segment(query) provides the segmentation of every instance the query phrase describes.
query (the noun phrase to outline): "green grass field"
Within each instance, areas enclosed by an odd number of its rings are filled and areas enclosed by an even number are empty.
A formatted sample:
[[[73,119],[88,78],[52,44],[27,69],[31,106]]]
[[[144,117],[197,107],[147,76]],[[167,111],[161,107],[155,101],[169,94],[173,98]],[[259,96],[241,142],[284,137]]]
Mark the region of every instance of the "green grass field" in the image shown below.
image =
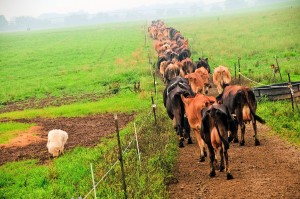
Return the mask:
[[[0,33],[0,106],[32,99],[41,100],[49,98],[60,100],[66,97],[76,98],[76,103],[10,112],[0,114],[0,119],[8,118],[13,119],[43,117],[48,118],[82,116],[100,113],[127,112],[137,112],[136,121],[138,125],[145,122],[145,126],[141,130],[142,165],[139,164],[134,146],[126,153],[125,169],[128,173],[128,195],[133,198],[169,198],[164,184],[165,180],[172,177],[172,167],[175,162],[177,150],[176,139],[171,125],[172,121],[167,118],[162,102],[161,90],[165,87],[159,82],[158,102],[159,134],[152,125],[154,119],[146,115],[151,109],[151,92],[153,92],[153,81],[147,56],[148,52],[144,42],[144,30],[145,22],[133,22],[62,29],[7,33]],[[270,65],[275,62],[274,56],[277,56],[284,77],[283,81],[287,81],[287,72],[291,72],[292,81],[300,81],[300,19],[300,6],[285,6],[264,11],[224,14],[217,16],[176,19],[164,19],[167,25],[178,29],[189,41],[194,61],[201,56],[201,51],[208,58],[212,69],[220,65],[229,66],[232,72],[238,57],[241,57],[241,71],[250,78],[265,84],[279,81],[278,76],[274,81]],[[0,167],[0,198],[67,198],[83,196],[91,189],[90,163],[94,163],[96,179],[101,178],[117,158],[115,138],[109,139],[103,138],[95,148],[78,147],[62,156],[44,165],[39,165],[36,160],[31,160],[8,163]],[[291,113],[289,102],[259,102],[258,113],[267,120],[267,124],[284,138],[295,144],[300,145],[299,122],[300,117],[298,113]],[[117,166],[97,190],[98,195],[107,198],[122,198],[120,170]],[[0,122],[0,143],[4,143],[18,132],[30,127],[20,123]],[[125,146],[128,139],[132,137],[133,125],[131,122],[121,133],[122,142]],[[142,93],[134,93],[128,90],[137,81],[141,82]],[[81,97],[90,95],[102,97],[97,101]],[[156,59],[151,40],[149,40],[152,60]]]

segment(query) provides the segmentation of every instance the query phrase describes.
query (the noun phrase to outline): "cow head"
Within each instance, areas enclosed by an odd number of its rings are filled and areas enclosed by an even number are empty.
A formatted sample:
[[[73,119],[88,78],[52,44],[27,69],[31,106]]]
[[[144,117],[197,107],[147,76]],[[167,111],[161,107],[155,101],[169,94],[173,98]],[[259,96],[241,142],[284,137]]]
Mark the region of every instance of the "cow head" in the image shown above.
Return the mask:
[[[193,62],[190,58],[187,58],[181,61],[182,66],[182,70],[183,70],[185,75],[188,74],[195,72],[196,67],[195,66]]]
[[[208,92],[208,88],[211,88],[211,85],[209,83],[210,75],[208,71],[203,67],[201,67],[195,70],[195,72],[199,74],[201,77],[203,81],[204,85],[205,94],[209,93]]]
[[[231,76],[228,68],[224,66],[220,66],[214,69],[213,77],[213,81],[217,88],[219,94],[221,94],[226,86],[230,84],[231,80]]]
[[[166,67],[164,75],[164,81],[165,83],[169,83],[169,82],[180,74],[180,70],[178,66],[174,64],[170,64]]]
[[[208,72],[209,74],[210,72],[210,67],[208,62],[208,58],[199,58],[199,59],[196,63],[196,68],[199,68],[204,67]]]
[[[172,92],[174,94],[178,94],[182,95],[187,98],[187,97],[191,97],[195,96],[195,94],[191,88],[191,87],[187,81],[181,77],[177,76],[179,77],[174,78],[169,84],[167,88],[167,95]]]
[[[202,92],[204,84],[204,83],[201,77],[196,73],[192,73],[185,76],[185,77],[188,81],[190,86],[194,93],[198,93]]]

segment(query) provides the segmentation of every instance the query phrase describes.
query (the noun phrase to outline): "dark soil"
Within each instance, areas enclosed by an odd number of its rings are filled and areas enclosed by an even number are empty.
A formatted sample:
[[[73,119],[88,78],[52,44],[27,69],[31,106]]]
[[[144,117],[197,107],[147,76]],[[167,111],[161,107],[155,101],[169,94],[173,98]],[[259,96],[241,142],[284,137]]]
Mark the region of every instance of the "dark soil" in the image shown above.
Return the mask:
[[[69,137],[65,146],[65,151],[71,150],[77,146],[84,146],[91,147],[97,145],[101,137],[107,136],[115,132],[116,132],[113,114],[105,114],[99,115],[85,117],[63,118],[57,118],[51,119],[39,118],[27,120],[24,119],[16,120],[15,121],[26,123],[34,123],[38,125],[37,127],[33,127],[27,132],[21,133],[19,137],[4,145],[0,145],[0,166],[7,162],[29,159],[38,159],[42,163],[49,159],[50,155],[47,150],[46,143],[47,145],[47,137],[49,130],[56,129],[62,129],[68,133]],[[134,119],[134,114],[118,114],[119,129],[123,128],[128,123]]]

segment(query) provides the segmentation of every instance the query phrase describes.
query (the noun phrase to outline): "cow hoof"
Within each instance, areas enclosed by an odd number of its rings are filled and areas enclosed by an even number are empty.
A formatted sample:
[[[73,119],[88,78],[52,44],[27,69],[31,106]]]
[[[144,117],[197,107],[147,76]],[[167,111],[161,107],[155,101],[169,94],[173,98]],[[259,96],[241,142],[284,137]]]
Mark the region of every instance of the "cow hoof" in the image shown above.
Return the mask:
[[[259,146],[260,145],[260,141],[256,139],[255,142],[255,146]]]
[[[204,157],[207,157],[207,153],[208,152],[204,151]]]
[[[233,141],[234,143],[238,143],[240,141],[236,138],[234,138]]]
[[[181,141],[178,146],[180,147],[178,148],[183,148],[184,146],[184,145]]]
[[[190,138],[188,138],[188,142],[186,143],[190,144],[193,144],[192,139]]]
[[[223,167],[225,166],[220,166],[220,172],[223,172],[225,168]]]
[[[244,146],[245,144],[244,140],[243,142],[242,140],[240,143],[240,146]]]
[[[209,176],[211,177],[215,177],[216,175],[216,174],[214,170],[210,172]]]
[[[199,162],[204,162],[205,161],[205,157],[203,155],[201,158],[200,156]]]
[[[227,173],[227,180],[229,180],[234,179],[232,175],[229,173]]]

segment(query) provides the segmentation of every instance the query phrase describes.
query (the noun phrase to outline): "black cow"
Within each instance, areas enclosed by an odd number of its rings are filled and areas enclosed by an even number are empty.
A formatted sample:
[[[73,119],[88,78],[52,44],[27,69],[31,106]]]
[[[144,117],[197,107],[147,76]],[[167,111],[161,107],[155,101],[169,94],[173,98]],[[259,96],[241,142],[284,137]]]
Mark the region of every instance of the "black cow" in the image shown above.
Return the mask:
[[[247,87],[236,85],[225,85],[225,87],[222,94],[221,94],[217,97],[217,101],[218,101],[228,107],[230,113],[236,115],[237,124],[241,127],[241,139],[240,144],[242,147],[245,143],[244,137],[245,131],[245,123],[251,121],[253,127],[254,133],[255,145],[260,145],[260,143],[257,137],[257,128],[256,121],[257,121],[263,124],[265,123],[265,120],[264,120],[256,114],[257,102],[255,98],[254,92],[249,88]],[[238,142],[238,138],[236,136],[235,142]]]
[[[184,107],[184,105],[182,101],[181,96],[182,95],[186,97],[193,96],[195,96],[190,86],[188,81],[184,78],[177,76],[169,82],[164,91],[163,96],[164,105],[166,108],[169,118],[173,120],[173,124],[176,131],[179,136],[179,147],[184,147],[183,141],[184,141],[183,133],[183,129],[185,129],[188,139],[188,143],[192,142],[190,137],[189,128],[187,120],[184,116],[185,112]]]
[[[215,152],[220,146],[220,158],[221,156],[220,165],[220,171],[223,171],[225,168],[227,179],[232,179],[233,177],[230,172],[228,161],[228,154],[227,150],[229,149],[229,143],[235,136],[236,138],[237,131],[234,119],[225,105],[215,103],[212,106],[202,109],[201,113],[202,117],[201,131],[200,132],[202,138],[207,145],[209,152],[210,162],[210,166],[211,170],[209,176],[214,177],[216,173],[215,172],[214,164],[216,160],[215,158],[216,156]],[[224,159],[225,161],[225,166],[224,165]],[[228,137],[228,132],[230,133]]]
[[[191,57],[191,50],[190,52],[189,48],[185,47],[186,48],[181,49],[179,53],[178,54],[179,61],[181,61],[189,57]]]
[[[198,62],[197,60],[195,64],[197,69],[201,67],[204,67],[208,72],[209,74],[210,72],[210,67],[208,63],[208,58],[199,58]]]

